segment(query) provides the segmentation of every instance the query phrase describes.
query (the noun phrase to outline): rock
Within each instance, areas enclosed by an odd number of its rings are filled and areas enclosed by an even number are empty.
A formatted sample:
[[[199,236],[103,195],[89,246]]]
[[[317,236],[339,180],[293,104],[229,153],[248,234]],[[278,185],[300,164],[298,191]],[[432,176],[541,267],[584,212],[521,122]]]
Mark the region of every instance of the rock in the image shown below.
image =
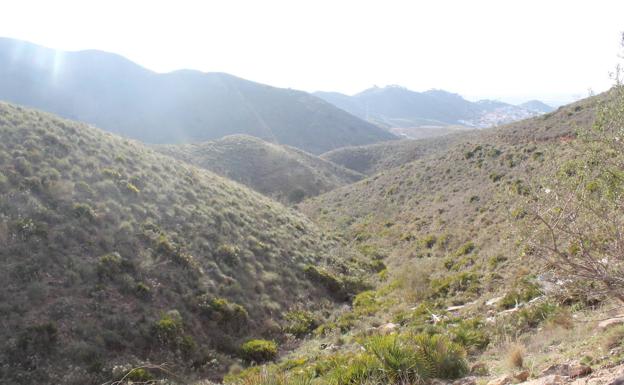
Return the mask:
[[[607,385],[624,385],[624,376],[621,376],[616,378]]]
[[[566,364],[553,364],[541,372],[541,376],[555,375],[564,376],[568,376],[569,370],[570,372],[570,365]]]
[[[496,304],[504,298],[505,297],[499,296],[501,297],[496,297],[491,299],[485,302],[487,306],[492,306]]]
[[[528,370],[524,370],[513,374],[514,379],[519,380],[517,381],[523,382],[527,380],[530,374]]]
[[[523,385],[561,385],[565,383],[564,377],[563,377],[559,375],[547,375],[549,376],[542,377],[529,381],[523,383]]]
[[[565,364],[555,364],[545,369],[541,374],[542,376],[553,375],[566,376],[571,378],[575,378],[584,376],[593,372],[590,366],[579,364],[575,365]]]
[[[518,312],[517,311],[521,308],[517,307],[513,307],[515,308],[508,309],[500,312],[499,314],[501,315],[506,314]]]
[[[397,329],[399,325],[394,323],[387,323],[378,327],[378,331],[382,334],[389,334],[393,332]]]
[[[481,362],[480,362],[473,364],[470,370],[470,375],[484,376],[488,375],[488,369],[485,363]]]
[[[568,372],[568,376],[571,378],[575,378],[582,377],[588,375],[592,373],[592,371],[591,367],[584,365],[580,364],[580,365],[571,366]]]
[[[604,330],[612,326],[618,325],[624,323],[624,317],[615,317],[617,318],[613,318],[601,321],[598,325],[598,329],[600,330]]]
[[[467,377],[465,377],[454,381],[452,384],[453,385],[476,385],[477,381],[475,377],[471,376]]]
[[[513,381],[513,377],[509,375],[505,375],[500,377],[499,377],[489,381],[486,385],[508,385],[512,383]]]

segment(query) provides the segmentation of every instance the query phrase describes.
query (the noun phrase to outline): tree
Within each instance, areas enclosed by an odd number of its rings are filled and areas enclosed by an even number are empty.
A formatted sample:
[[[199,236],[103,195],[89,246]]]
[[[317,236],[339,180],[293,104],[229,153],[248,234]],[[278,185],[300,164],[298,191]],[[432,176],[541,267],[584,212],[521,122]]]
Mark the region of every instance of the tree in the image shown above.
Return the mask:
[[[594,284],[592,290],[612,296],[624,301],[624,87],[620,79],[619,67],[614,76],[616,85],[600,99],[594,124],[591,128],[579,131],[572,147],[573,158],[561,165],[551,177],[533,190],[527,206],[530,234],[528,244],[531,254],[543,259],[557,272],[560,282],[571,284]]]

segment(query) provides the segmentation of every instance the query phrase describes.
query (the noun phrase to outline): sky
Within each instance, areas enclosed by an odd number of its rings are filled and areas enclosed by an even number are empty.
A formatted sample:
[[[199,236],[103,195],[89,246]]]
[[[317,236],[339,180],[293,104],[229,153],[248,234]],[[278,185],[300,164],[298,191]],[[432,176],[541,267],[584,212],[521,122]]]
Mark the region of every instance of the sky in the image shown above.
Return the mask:
[[[52,1],[3,0],[0,15],[0,36],[22,39],[53,48],[65,50],[96,49],[118,53],[158,73],[187,68],[210,72],[224,72],[262,83],[312,92],[319,90],[353,94],[375,85],[380,86],[395,84],[417,91],[435,88],[456,92],[470,99],[490,98],[513,102],[537,98],[556,104],[587,96],[590,89],[598,93],[613,84],[609,77],[619,60],[621,34],[624,30],[624,1],[620,0],[548,0],[496,0],[414,0],[410,1],[326,0],[301,1],[295,0],[177,0],[173,1],[111,0]]]

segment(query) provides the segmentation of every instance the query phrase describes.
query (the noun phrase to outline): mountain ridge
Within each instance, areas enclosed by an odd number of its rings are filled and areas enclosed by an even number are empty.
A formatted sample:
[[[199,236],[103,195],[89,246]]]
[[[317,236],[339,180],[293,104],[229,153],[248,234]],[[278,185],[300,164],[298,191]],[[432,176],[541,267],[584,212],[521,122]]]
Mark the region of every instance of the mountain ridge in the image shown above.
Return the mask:
[[[392,134],[305,92],[268,86],[223,73],[208,73],[192,70],[180,70],[162,74],[144,68],[119,55],[95,50],[67,52],[57,51],[30,43],[0,37],[0,99],[49,111],[76,120],[84,121],[125,136],[151,143],[180,143],[210,140],[231,134],[247,134],[267,140],[297,147],[312,153],[320,153],[345,145],[363,144],[394,139]]]
[[[531,117],[543,113],[552,111],[552,108],[539,101],[530,101],[518,106],[494,100],[482,100],[475,102],[469,101],[457,94],[442,90],[434,89],[422,92],[416,92],[397,85],[382,87],[372,87],[351,96],[335,92],[319,92],[313,93],[342,109],[362,118],[390,128],[403,128],[433,125],[442,127],[446,126],[459,125],[478,128],[483,128],[506,123]]]

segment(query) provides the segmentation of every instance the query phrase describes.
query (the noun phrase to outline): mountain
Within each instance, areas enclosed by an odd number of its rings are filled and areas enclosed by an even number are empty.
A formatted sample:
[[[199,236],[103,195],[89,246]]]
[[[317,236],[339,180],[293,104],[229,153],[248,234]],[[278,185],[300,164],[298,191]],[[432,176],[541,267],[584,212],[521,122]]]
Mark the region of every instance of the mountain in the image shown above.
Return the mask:
[[[254,137],[243,135],[231,135],[215,141],[192,144],[170,145],[158,145],[153,148],[160,152],[209,170],[225,177],[241,183],[263,194],[285,203],[297,203],[303,199],[314,196],[357,181],[363,178],[363,175],[300,150],[287,146],[270,143]]]
[[[423,127],[432,127],[439,128],[451,126],[465,126],[477,128],[484,128],[508,123],[532,117],[551,110],[547,105],[537,101],[528,102],[524,105],[517,106],[497,101],[487,100],[471,102],[456,94],[441,90],[431,90],[424,92],[415,92],[399,86],[387,86],[382,88],[374,87],[352,96],[331,92],[316,92],[315,95],[356,116],[389,128],[396,133],[401,133],[414,138],[422,137],[428,134],[417,131],[405,131],[406,128]]]
[[[600,98],[590,98],[561,107],[555,111],[535,117],[501,126],[500,129],[481,132],[477,130],[455,132],[447,135],[418,140],[403,140],[380,143],[363,146],[350,146],[330,151],[321,155],[322,158],[345,167],[366,175],[372,175],[381,171],[401,166],[416,160],[432,155],[446,151],[452,146],[462,142],[477,141],[484,141],[483,137],[484,133],[489,133],[490,137],[498,136],[503,137],[509,142],[520,141],[525,142],[529,141],[542,142],[573,135],[577,128],[590,126],[594,119],[595,105]],[[498,108],[498,102],[487,101],[488,108]]]
[[[222,73],[203,73],[198,71],[184,70],[161,74],[146,69],[118,55],[94,50],[71,52],[57,51],[21,41],[0,37],[0,99],[41,109],[73,119],[87,122],[121,135],[151,143],[184,143],[210,140],[233,134],[247,134],[273,142],[290,145],[317,154],[342,146],[367,144],[395,138],[389,132],[351,115],[316,97],[301,91],[277,88],[253,82]]]
[[[200,375],[217,379],[241,355],[240,344],[251,337],[283,341],[289,311],[325,311],[350,297],[370,263],[341,251],[343,247],[300,214],[223,177],[156,152],[138,142],[122,138],[93,127],[15,105],[0,103],[0,279],[3,285],[0,295],[0,382],[20,384],[100,384],[115,377],[113,368],[135,367],[147,363],[167,363],[168,370],[186,378]]]
[[[538,100],[532,100],[521,104],[519,106],[529,110],[544,113],[553,112],[554,108]]]

